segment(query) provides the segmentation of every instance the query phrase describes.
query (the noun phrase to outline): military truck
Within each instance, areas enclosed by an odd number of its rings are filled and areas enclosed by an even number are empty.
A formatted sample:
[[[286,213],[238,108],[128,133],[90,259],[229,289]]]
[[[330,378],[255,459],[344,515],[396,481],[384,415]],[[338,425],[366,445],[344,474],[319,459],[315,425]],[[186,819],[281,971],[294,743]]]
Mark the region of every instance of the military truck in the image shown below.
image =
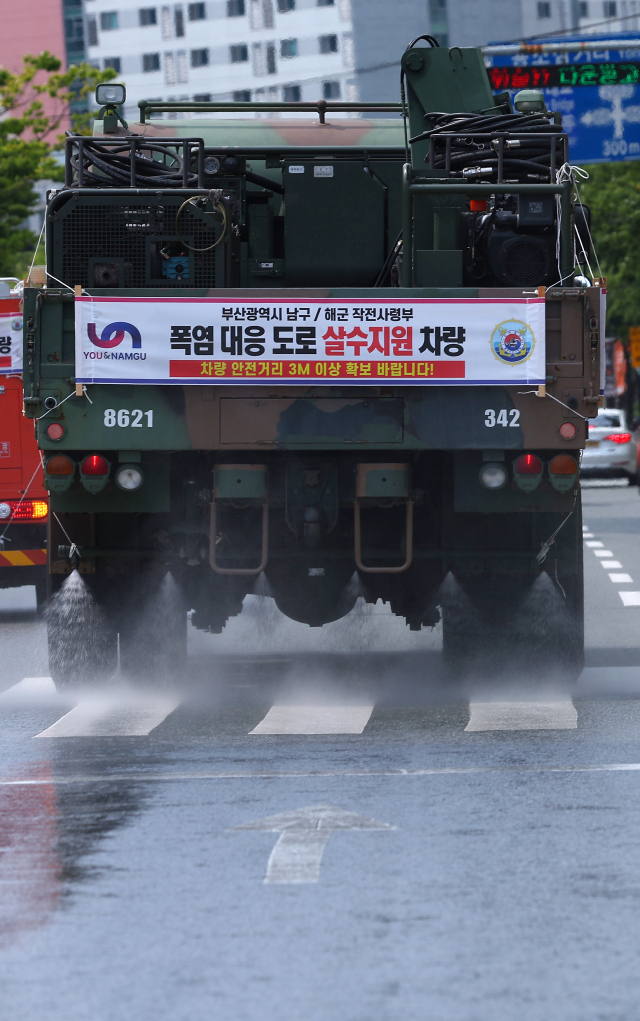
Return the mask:
[[[561,117],[545,107],[541,93],[493,95],[479,49],[441,48],[428,35],[412,41],[401,58],[401,91],[398,103],[141,103],[138,124],[122,120],[124,85],[99,85],[97,100],[102,106],[93,136],[66,139],[66,184],[49,195],[46,216],[47,287],[25,290],[25,411],[36,424],[52,505],[48,564],[54,593],[75,570],[103,615],[98,635],[90,615],[49,615],[51,670],[58,685],[113,673],[116,661],[132,676],[178,669],[184,657],[187,609],[194,626],[218,634],[259,581],[285,615],[316,628],[347,614],[358,598],[386,600],[413,630],[443,622],[444,657],[454,670],[555,671],[574,678],[581,668],[583,595],[579,459],[600,394],[600,339],[604,315],[604,282],[589,275],[588,211],[577,199]],[[163,589],[165,596],[152,642],[140,608]]]

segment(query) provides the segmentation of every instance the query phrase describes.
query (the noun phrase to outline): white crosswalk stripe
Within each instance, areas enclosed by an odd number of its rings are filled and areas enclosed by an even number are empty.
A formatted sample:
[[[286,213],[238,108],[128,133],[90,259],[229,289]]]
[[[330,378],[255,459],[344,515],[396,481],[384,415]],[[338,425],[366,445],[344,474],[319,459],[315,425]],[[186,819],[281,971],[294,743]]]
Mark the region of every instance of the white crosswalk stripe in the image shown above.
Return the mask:
[[[178,707],[181,701],[179,697],[167,694],[146,698],[94,698],[83,701],[51,726],[35,736],[41,738],[100,736],[145,736],[162,723],[165,718]]]
[[[0,693],[0,705],[30,705],[44,702],[57,703],[61,701],[60,697],[56,690],[55,685],[51,677],[25,677],[18,683]]]
[[[572,701],[570,699],[546,702],[470,702],[470,720],[465,728],[465,732],[484,731],[552,730],[577,729],[577,713]]]
[[[336,734],[361,734],[369,720],[374,707],[373,703],[368,705],[339,705],[335,706],[274,705],[263,719],[250,733],[258,735],[294,734],[305,735]]]

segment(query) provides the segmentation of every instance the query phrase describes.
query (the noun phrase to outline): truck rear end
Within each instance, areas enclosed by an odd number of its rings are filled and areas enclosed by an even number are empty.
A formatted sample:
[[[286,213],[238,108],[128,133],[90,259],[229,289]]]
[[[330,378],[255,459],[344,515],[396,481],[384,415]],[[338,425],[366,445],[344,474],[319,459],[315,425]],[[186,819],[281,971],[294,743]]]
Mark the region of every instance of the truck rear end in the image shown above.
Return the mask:
[[[574,241],[587,239],[588,212],[577,205],[560,118],[538,107],[513,112],[506,98],[492,95],[479,51],[438,49],[416,44],[401,57],[407,107],[318,104],[318,119],[147,121],[154,104],[143,105],[141,123],[120,130],[108,108],[102,123],[113,134],[67,142],[67,184],[50,198],[47,211],[47,260],[52,287],[25,291],[25,410],[35,418],[52,508],[49,570],[54,590],[77,568],[106,622],[97,645],[84,624],[50,619],[51,668],[58,684],[113,672],[119,636],[120,662],[130,674],[178,669],[184,656],[185,610],[196,627],[218,633],[259,582],[287,616],[317,627],[347,614],[358,598],[387,601],[413,630],[443,622],[444,652],[454,671],[548,672],[575,678],[582,662],[582,581],[579,458],[599,397],[603,289],[581,271]],[[139,622],[141,601],[164,591],[164,625],[149,647]],[[84,648],[81,666],[68,649]]]

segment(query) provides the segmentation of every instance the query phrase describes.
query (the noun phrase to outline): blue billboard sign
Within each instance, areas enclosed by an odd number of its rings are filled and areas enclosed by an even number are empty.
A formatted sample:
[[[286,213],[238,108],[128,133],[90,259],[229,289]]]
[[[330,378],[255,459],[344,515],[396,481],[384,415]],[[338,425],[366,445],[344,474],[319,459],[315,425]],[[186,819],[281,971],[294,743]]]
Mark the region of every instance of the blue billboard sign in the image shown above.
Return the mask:
[[[640,85],[623,83],[619,84],[560,86],[542,88],[548,109],[562,113],[563,125],[569,136],[571,162],[576,164],[631,160],[640,160]],[[495,56],[485,59],[488,66],[503,67],[539,67],[559,65],[606,64],[619,64],[640,61],[640,49],[607,50],[562,54],[541,54],[505,56]],[[510,89],[512,96],[518,90]]]

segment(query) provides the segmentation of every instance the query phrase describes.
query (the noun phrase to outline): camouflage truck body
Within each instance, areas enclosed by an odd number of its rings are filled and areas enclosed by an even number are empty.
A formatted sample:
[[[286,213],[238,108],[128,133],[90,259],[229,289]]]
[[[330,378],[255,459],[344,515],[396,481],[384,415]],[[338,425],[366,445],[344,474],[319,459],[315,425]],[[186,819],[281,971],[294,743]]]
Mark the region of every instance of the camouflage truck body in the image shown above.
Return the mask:
[[[510,182],[501,163],[496,182],[434,167],[433,144],[420,138],[430,111],[488,111],[495,106],[478,52],[412,48],[403,57],[413,154],[407,162],[402,119],[334,119],[331,123],[218,119],[139,123],[112,136],[124,149],[159,143],[182,152],[195,174],[180,188],[104,181],[77,141],[69,143],[67,186],[50,197],[47,213],[47,262],[51,287],[25,290],[25,410],[38,420],[37,439],[47,461],[64,454],[74,465],[69,478],[46,472],[51,488],[50,570],[55,587],[77,566],[123,639],[122,607],[136,587],[170,568],[196,626],[219,632],[263,572],[281,611],[315,627],[348,613],[358,595],[384,600],[415,629],[445,620],[445,648],[454,661],[484,640],[491,648],[511,634],[526,659],[542,633],[518,612],[543,574],[564,606],[542,644],[574,674],[581,657],[582,565],[577,462],[599,398],[602,288],[574,282],[574,211],[570,181],[559,181],[553,167],[546,183]],[[289,379],[216,378],[211,367],[203,381],[91,382],[78,364],[77,316],[81,301],[203,299],[213,302],[296,305],[319,310],[325,327],[336,306],[398,308],[426,299],[450,302],[533,300],[544,298],[546,368],[535,384],[422,385],[417,377]],[[501,269],[504,248],[524,239],[553,255],[517,287]],[[533,195],[552,225],[528,230],[519,204]],[[108,473],[97,491],[82,466],[94,454],[107,460]],[[144,483],[130,491],[117,482],[120,465],[138,470]],[[478,262],[471,237],[478,223],[488,237],[485,263]],[[542,469],[527,481],[515,469],[523,453]],[[567,454],[576,466],[561,478],[548,467]],[[502,483],[493,489],[482,482],[485,466],[495,466]],[[451,579],[473,609],[461,617]],[[63,436],[53,441],[46,432],[52,421],[63,425]],[[488,214],[474,213],[470,198],[490,204]],[[551,147],[567,145],[558,126]],[[69,669],[53,637],[61,673]],[[497,132],[500,155],[510,135]]]

